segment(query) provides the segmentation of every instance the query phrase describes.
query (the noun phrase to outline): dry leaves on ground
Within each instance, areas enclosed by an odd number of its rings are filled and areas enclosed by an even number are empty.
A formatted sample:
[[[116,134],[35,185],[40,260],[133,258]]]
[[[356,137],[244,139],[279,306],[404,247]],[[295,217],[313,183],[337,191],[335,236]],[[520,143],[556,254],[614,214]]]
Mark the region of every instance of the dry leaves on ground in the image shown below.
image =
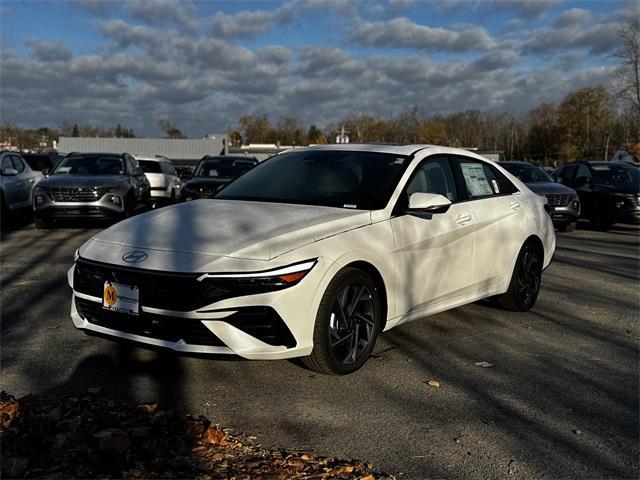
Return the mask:
[[[148,479],[154,478],[245,479],[286,479],[291,478],[336,479],[356,478],[368,480],[388,477],[374,471],[371,464],[319,456],[314,453],[262,447],[254,437],[234,434],[233,429],[224,429],[210,423],[206,418],[181,415],[172,411],[163,410],[155,403],[134,405],[98,396],[92,393],[82,397],[72,397],[49,403],[34,399],[27,402],[19,401],[3,392],[0,396],[0,439],[2,443],[2,475],[6,478],[125,478]]]

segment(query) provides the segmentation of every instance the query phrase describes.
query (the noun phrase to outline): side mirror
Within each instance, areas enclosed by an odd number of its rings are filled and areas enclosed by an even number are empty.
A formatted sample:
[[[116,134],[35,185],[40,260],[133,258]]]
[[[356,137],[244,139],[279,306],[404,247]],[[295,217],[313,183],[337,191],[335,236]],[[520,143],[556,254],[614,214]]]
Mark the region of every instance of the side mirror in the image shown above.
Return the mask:
[[[45,176],[49,176],[50,174],[51,169],[49,168],[44,168],[41,173]]]
[[[144,175],[144,171],[140,167],[136,167],[133,172],[133,175],[138,176]]]
[[[180,174],[179,177],[181,180],[186,181],[191,180],[193,177],[192,173],[188,172],[184,172]]]
[[[575,183],[576,187],[592,186],[592,182],[590,178],[585,176],[582,176],[575,179]]]
[[[429,213],[445,213],[451,205],[450,200],[442,195],[432,193],[414,192],[409,199],[409,211],[413,211]]]
[[[14,176],[18,174],[19,172],[13,168],[6,167],[2,169],[2,175],[5,176]]]

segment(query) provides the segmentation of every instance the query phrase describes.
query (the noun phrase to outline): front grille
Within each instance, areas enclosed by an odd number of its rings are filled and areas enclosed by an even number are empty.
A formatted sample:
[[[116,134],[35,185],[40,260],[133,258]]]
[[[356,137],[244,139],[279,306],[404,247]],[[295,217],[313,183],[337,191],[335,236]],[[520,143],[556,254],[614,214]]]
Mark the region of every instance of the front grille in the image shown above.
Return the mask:
[[[171,342],[182,340],[186,343],[192,345],[217,346],[226,346],[223,342],[216,336],[199,320],[170,317],[142,312],[138,315],[132,315],[115,312],[104,309],[100,303],[85,300],[76,297],[76,307],[81,317],[92,324],[123,332]]]
[[[103,297],[104,282],[108,280],[137,286],[139,290],[139,302],[143,306],[179,311],[190,311],[197,310],[218,301],[230,298],[267,292],[283,288],[282,286],[269,286],[248,280],[230,279],[207,279],[203,281],[198,281],[199,273],[181,273],[165,272],[123,267],[94,262],[80,258],[76,263],[74,275],[74,289],[79,292],[99,298]]]
[[[567,194],[545,194],[546,197],[550,206],[557,207],[567,207],[573,198],[573,195]]]
[[[78,187],[68,188],[48,187],[44,187],[43,190],[54,202],[93,202],[98,200],[110,190],[104,187]]]

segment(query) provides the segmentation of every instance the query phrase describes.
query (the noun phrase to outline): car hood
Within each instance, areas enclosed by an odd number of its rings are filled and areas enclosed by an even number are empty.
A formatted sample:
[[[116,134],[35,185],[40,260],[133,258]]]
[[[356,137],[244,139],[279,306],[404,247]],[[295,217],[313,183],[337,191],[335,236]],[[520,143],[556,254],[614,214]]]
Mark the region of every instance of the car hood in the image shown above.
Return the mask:
[[[125,177],[120,175],[53,175],[41,180],[38,184],[39,187],[59,187],[63,188],[84,187],[108,187],[117,186],[125,181]]]
[[[92,241],[121,246],[113,255],[129,249],[138,249],[149,251],[171,252],[180,256],[186,255],[207,256],[210,261],[223,256],[242,259],[268,260],[315,241],[372,223],[370,212],[327,207],[229,200],[197,200],[149,212],[118,223],[93,237]]]
[[[546,194],[576,194],[575,190],[562,184],[553,182],[535,182],[531,183],[526,183],[527,187],[535,193],[543,195]]]
[[[195,178],[187,182],[184,187],[186,189],[197,190],[201,188],[216,188],[220,186],[224,185],[230,182],[230,179],[216,178],[208,178],[205,177],[201,178]]]

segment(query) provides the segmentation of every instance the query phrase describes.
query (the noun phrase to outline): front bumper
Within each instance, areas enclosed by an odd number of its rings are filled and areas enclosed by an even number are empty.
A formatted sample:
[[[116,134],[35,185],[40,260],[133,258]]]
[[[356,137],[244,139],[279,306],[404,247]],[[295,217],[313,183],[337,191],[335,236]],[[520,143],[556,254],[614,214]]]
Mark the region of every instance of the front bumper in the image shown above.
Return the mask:
[[[44,195],[44,203],[37,204],[34,198],[33,210],[35,218],[48,219],[93,218],[98,219],[117,219],[122,217],[123,211],[123,201],[120,196],[120,206],[108,199],[115,194],[106,194],[99,201],[83,202],[56,202]]]
[[[75,327],[86,332],[173,350],[179,352],[202,354],[233,354],[249,359],[282,359],[309,355],[312,349],[312,335],[315,316],[310,308],[316,293],[317,279],[321,274],[317,264],[300,283],[282,290],[228,298],[191,309],[184,304],[176,303],[174,309],[147,306],[143,297],[144,285],[140,287],[140,315],[117,314],[101,307],[103,298],[74,289],[71,308],[71,318]],[[69,270],[69,283],[73,289],[75,266]],[[159,285],[156,290],[162,290],[163,286]],[[162,293],[164,298],[170,294]]]
[[[102,205],[97,202],[88,203],[74,202],[65,202],[63,203],[56,203],[55,205],[41,206],[34,209],[34,216],[37,218],[54,220],[55,219],[87,218],[98,219],[117,219],[121,217],[123,212],[121,208]]]

